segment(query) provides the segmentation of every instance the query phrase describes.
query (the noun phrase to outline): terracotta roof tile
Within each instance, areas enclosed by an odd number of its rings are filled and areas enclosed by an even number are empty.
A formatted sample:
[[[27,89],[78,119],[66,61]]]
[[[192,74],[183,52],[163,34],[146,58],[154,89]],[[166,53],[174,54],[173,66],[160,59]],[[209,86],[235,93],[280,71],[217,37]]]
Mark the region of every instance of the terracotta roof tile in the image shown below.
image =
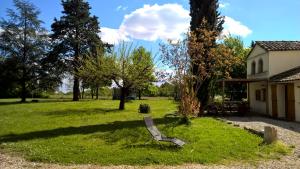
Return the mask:
[[[281,51],[296,50],[300,50],[300,41],[256,41],[256,45],[257,44],[263,48],[268,51]]]
[[[300,66],[295,68],[294,68],[284,72],[278,74],[271,77],[270,80],[274,82],[284,82],[291,81],[300,80]]]

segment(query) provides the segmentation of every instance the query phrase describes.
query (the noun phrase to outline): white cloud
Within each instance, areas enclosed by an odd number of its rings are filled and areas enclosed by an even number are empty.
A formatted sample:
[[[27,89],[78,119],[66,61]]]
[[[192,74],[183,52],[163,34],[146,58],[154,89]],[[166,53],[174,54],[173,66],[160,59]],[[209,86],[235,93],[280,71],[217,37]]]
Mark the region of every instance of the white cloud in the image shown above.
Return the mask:
[[[230,17],[226,16],[225,17],[225,22],[223,26],[224,26],[224,29],[222,35],[227,36],[230,34],[233,35],[241,36],[242,37],[246,37],[252,33],[252,30],[246,26],[241,23],[242,22],[237,21]]]
[[[187,32],[189,25],[190,20],[189,11],[184,9],[181,5],[177,4],[170,4],[158,5],[156,4],[151,6],[145,4],[143,8],[140,8],[125,16],[123,22],[120,27],[120,29],[127,33],[131,38],[152,41],[159,39],[164,39],[162,40],[171,39],[178,39],[182,33]]]
[[[129,41],[129,38],[128,38],[126,33],[121,31],[122,30],[109,28],[105,27],[102,27],[101,30],[100,36],[102,41],[106,42],[110,44],[117,44],[122,41]]]
[[[125,11],[129,8],[126,6],[119,5],[116,9],[118,11],[122,11],[120,10]]]
[[[113,29],[105,27],[101,29],[101,36],[102,40],[109,43],[116,44],[121,41],[128,41],[132,39],[151,41],[155,41],[159,39],[164,40],[168,39],[173,40],[180,39],[182,34],[187,32],[189,28],[190,22],[189,10],[184,9],[181,5],[177,4],[168,4],[160,5],[154,4],[156,5],[145,5],[141,8],[137,9],[129,14],[125,15],[121,24],[118,29]],[[224,29],[222,35],[228,35],[230,34],[245,37],[253,32],[246,26],[230,17],[226,16],[225,18]]]
[[[123,40],[136,39],[150,41],[154,41],[160,39],[164,40],[171,39],[179,39],[182,33],[186,33],[189,27],[190,18],[188,10],[184,9],[181,5],[177,4],[168,4],[160,5],[154,4],[156,5],[145,5],[141,8],[137,9],[129,14],[124,16],[123,22],[118,29],[102,28],[101,36],[103,41],[108,42],[112,42],[116,43]]]
[[[221,8],[226,8],[231,5],[227,2],[223,2],[225,3],[220,3],[219,6]]]

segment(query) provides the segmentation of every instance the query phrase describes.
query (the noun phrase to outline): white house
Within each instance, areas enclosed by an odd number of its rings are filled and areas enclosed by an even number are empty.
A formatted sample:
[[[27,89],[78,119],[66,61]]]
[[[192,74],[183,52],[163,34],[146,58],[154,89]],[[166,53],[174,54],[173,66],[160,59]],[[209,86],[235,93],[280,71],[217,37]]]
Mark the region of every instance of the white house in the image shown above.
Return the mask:
[[[249,81],[248,86],[248,99],[251,111],[262,114],[269,115],[275,118],[279,118],[294,121],[300,122],[300,41],[257,41],[247,59],[247,80]]]

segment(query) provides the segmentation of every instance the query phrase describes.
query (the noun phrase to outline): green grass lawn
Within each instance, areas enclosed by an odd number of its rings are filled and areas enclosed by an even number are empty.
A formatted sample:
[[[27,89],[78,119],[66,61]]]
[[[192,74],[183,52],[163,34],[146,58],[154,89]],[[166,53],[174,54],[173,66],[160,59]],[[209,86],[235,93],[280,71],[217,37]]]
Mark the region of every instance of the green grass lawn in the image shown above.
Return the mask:
[[[119,165],[123,164],[130,165],[137,165],[158,164],[171,165],[187,163],[201,163],[205,164],[220,163],[224,163],[234,161],[255,161],[259,159],[278,158],[281,154],[285,154],[289,152],[287,147],[278,143],[271,145],[261,145],[262,138],[243,130],[210,118],[198,118],[193,120],[191,126],[177,125],[178,118],[165,117],[165,114],[176,111],[176,105],[173,101],[160,99],[161,100],[154,100],[134,101],[126,104],[126,111],[118,111],[118,101],[103,100],[97,101],[67,102],[47,102],[18,104],[9,100],[0,100],[0,151],[8,153],[18,154],[29,160],[65,164],[84,164]],[[144,125],[142,116],[136,112],[140,103],[147,103],[151,105],[152,113],[155,122],[160,130],[168,136],[178,137],[188,143],[184,148],[178,148],[168,143],[158,143],[152,140]]]

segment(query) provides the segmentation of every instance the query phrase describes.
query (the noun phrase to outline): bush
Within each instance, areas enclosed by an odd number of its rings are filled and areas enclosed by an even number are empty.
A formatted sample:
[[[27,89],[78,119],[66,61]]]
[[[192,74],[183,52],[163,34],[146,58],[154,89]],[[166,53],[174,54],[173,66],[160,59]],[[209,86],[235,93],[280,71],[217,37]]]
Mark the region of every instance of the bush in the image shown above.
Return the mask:
[[[194,86],[190,85],[189,81],[185,81],[181,84],[180,85],[180,99],[181,97],[179,104],[179,114],[180,114],[185,117],[190,117],[197,116],[199,112],[200,107],[200,103],[197,98],[195,92],[193,91],[193,87]]]
[[[151,110],[149,105],[147,104],[140,104],[139,109],[139,113],[146,114],[152,113],[151,112]]]

